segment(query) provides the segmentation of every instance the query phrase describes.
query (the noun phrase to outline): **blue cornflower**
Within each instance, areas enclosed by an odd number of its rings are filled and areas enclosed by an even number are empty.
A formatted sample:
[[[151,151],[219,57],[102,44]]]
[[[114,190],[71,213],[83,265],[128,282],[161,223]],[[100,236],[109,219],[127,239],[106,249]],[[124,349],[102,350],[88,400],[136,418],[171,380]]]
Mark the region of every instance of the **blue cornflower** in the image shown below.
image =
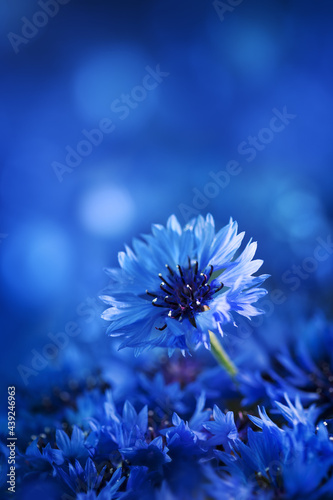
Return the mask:
[[[230,411],[225,414],[215,405],[213,412],[214,421],[204,423],[204,427],[213,435],[208,441],[209,446],[219,445],[223,445],[225,451],[232,450],[232,446],[234,442],[238,439],[238,431],[234,419],[234,414]]]
[[[125,500],[137,500],[139,491],[140,500],[155,500],[155,487],[152,482],[148,467],[144,466],[132,466],[131,468],[126,487]]]
[[[119,414],[115,406],[110,391],[106,396],[106,400],[104,404],[104,411],[105,415],[101,421],[93,419],[89,422],[92,430],[85,444],[91,447],[91,454],[100,460],[111,459],[115,463],[121,463],[121,458],[120,449],[127,449],[133,447],[136,442],[144,440],[147,433],[148,425],[148,410],[146,405],[138,414],[130,402],[126,401],[123,408],[122,415]]]
[[[66,421],[72,424],[76,423],[81,426],[85,429],[89,429],[89,421],[94,418],[98,420],[102,418],[105,414],[104,410],[105,396],[98,388],[90,391],[86,390],[76,398],[75,404],[75,408],[65,408],[65,415]]]
[[[199,352],[194,352],[192,356],[183,357],[179,352],[170,358],[163,356],[159,365],[146,374],[139,374],[138,378],[139,382],[136,397],[138,404],[148,404],[150,416],[153,412],[154,420],[167,426],[173,413],[178,413],[183,419],[188,420],[194,411],[197,398],[204,392],[208,401],[207,407],[211,407],[216,403],[225,406],[225,400],[237,397],[236,388],[223,368],[214,364],[214,360],[208,350]],[[210,369],[210,364],[214,366]],[[155,427],[153,423],[149,425]]]
[[[210,410],[205,410],[205,395],[204,393],[198,398],[196,408],[193,415],[188,422],[180,418],[178,414],[174,413],[172,419],[173,427],[159,430],[161,434],[166,436],[167,444],[170,451],[170,455],[174,461],[180,459],[203,455],[205,451],[203,444],[209,435],[205,431],[205,423],[209,420],[211,412]]]
[[[189,421],[184,421],[180,416],[175,413],[172,419],[173,426],[166,429],[161,429],[160,433],[165,436],[171,462],[164,467],[164,484],[159,494],[155,497],[159,499],[165,498],[172,500],[180,499],[185,500],[205,500],[207,496],[203,487],[206,481],[205,474],[206,464],[214,458],[213,452],[213,448],[208,445],[209,432],[205,429],[205,425],[211,417],[211,410],[205,408],[206,404],[204,392],[198,399],[196,409]]]
[[[144,440],[140,440],[136,441],[135,445],[128,448],[125,448],[120,450],[125,459],[129,460],[132,465],[137,466],[143,466],[148,467],[150,471],[155,471],[161,473],[165,464],[171,461],[171,459],[168,454],[169,449],[164,445],[162,437],[160,436],[148,443]]]
[[[312,402],[317,404],[319,415],[330,418],[333,414],[333,324],[327,322],[322,315],[318,314],[305,325],[297,325],[296,329],[290,331],[290,342],[282,344],[280,348],[271,355],[270,363],[264,370],[253,373],[244,372],[239,374],[240,390],[246,397],[243,403],[250,404],[257,400],[268,401],[283,400],[285,392],[292,398],[300,397],[303,405],[309,406]]]
[[[64,461],[63,454],[61,450],[53,449],[49,442],[45,447],[41,449],[38,446],[38,439],[35,439],[28,447],[24,457],[27,464],[32,468],[41,472],[44,471],[54,471],[55,465],[61,465]]]
[[[137,397],[143,404],[153,405],[155,417],[160,420],[161,420],[169,415],[174,411],[185,413],[187,409],[187,406],[184,402],[186,391],[181,389],[179,382],[174,382],[167,384],[162,373],[156,373],[152,380],[143,374],[139,374],[140,387],[144,392]]]
[[[81,498],[86,498],[87,500],[95,497],[90,493],[98,491],[104,478],[104,474],[106,473],[106,465],[98,472],[94,463],[90,458],[88,458],[85,465],[84,470],[80,463],[76,460],[74,464],[75,465],[69,464],[68,471],[59,467],[57,470],[59,476],[71,492],[78,493],[82,493],[89,494],[86,496],[82,495]],[[101,498],[113,498],[113,496],[118,490],[125,478],[122,478],[122,471],[120,467],[113,474],[110,480],[106,483],[105,490],[105,494],[103,494]]]
[[[250,499],[255,498],[268,499],[279,498],[294,499],[298,498],[307,499],[332,498],[333,491],[332,486],[333,445],[324,422],[315,427],[314,423],[316,411],[312,408],[305,410],[297,398],[294,406],[287,397],[287,405],[277,404],[279,411],[288,422],[289,426],[280,428],[270,419],[264,409],[259,411],[260,418],[256,417],[250,417],[252,421],[261,431],[255,432],[249,428],[247,444],[238,439],[233,444],[234,454],[217,451],[215,452],[222,462],[223,480],[220,485],[224,482],[229,493],[225,498],[239,498]],[[212,489],[210,494],[214,498],[219,498]]]
[[[147,348],[156,347],[168,347],[171,351],[177,347],[184,351],[196,348],[203,344],[206,348],[210,348],[209,330],[216,334],[223,335],[223,324],[236,321],[233,314],[237,313],[248,318],[263,313],[254,304],[267,292],[258,286],[269,276],[253,276],[262,265],[262,260],[253,260],[257,245],[250,241],[243,251],[236,257],[245,233],[238,234],[238,224],[232,220],[216,234],[213,216],[207,215],[206,220],[200,215],[182,228],[174,215],[169,218],[166,227],[159,225],[152,225],[152,235],[142,235],[143,240],[133,239],[133,250],[126,246],[126,252],[119,252],[119,269],[106,270],[111,279],[108,294],[100,298],[110,306],[101,317],[111,322],[107,332],[112,336],[121,336],[125,339],[120,348],[128,346],[135,348],[138,353]]]
[[[106,414],[109,420],[107,427],[110,431],[119,448],[126,448],[131,446],[138,440],[143,440],[147,432],[148,424],[148,409],[145,405],[138,414],[130,402],[126,401],[123,408],[122,416],[118,415],[114,407],[111,402],[105,405]]]
[[[73,428],[71,438],[62,430],[57,429],[56,434],[56,443],[58,447],[63,453],[64,457],[69,460],[74,460],[76,459],[81,462],[82,460],[85,462],[89,455],[88,450],[85,445],[85,437],[83,431],[74,425]]]

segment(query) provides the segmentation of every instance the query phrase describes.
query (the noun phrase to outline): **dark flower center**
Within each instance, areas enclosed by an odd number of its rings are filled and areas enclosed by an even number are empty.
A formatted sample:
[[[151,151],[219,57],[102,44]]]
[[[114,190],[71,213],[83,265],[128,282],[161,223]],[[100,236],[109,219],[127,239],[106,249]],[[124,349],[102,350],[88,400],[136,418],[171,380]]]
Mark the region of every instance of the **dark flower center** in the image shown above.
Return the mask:
[[[159,307],[169,309],[168,316],[181,321],[187,317],[192,325],[196,328],[195,317],[195,313],[202,312],[209,310],[208,304],[214,294],[223,288],[223,283],[213,288],[209,282],[213,272],[213,266],[211,265],[208,272],[199,272],[198,264],[197,260],[193,266],[189,257],[188,259],[188,266],[184,267],[177,265],[177,271],[173,270],[170,266],[166,265],[168,273],[166,278],[159,274],[161,281],[160,288],[162,292],[152,293],[147,290],[146,293],[153,298],[152,303],[155,307]],[[164,325],[160,330],[166,329],[166,325]]]

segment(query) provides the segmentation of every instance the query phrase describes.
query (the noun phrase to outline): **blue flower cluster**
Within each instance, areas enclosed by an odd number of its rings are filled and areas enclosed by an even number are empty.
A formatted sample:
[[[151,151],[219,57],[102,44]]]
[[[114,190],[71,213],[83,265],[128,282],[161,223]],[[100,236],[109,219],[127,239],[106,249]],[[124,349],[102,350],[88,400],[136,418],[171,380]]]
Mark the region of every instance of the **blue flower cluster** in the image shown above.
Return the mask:
[[[110,321],[109,333],[123,337],[121,347],[128,345],[140,352],[147,347],[167,347],[172,357],[166,356],[163,349],[153,349],[138,358],[111,357],[109,367],[95,366],[86,379],[75,379],[75,365],[70,373],[59,376],[57,387],[41,387],[41,392],[18,390],[18,405],[24,418],[18,419],[19,453],[17,460],[17,499],[72,500],[225,500],[318,500],[333,499],[333,326],[319,312],[303,325],[289,326],[288,341],[259,361],[260,332],[252,341],[250,363],[243,343],[233,357],[238,372],[233,376],[219,366],[209,352],[211,345],[209,331],[227,338],[228,326],[237,325],[239,316],[253,317],[261,312],[255,303],[266,292],[258,287],[268,275],[253,276],[263,262],[253,260],[255,244],[251,243],[239,253],[243,233],[239,236],[234,221],[215,234],[212,216],[205,219],[200,217],[182,229],[174,217],[170,218],[166,227],[154,226],[153,235],[132,243],[136,253],[129,249],[119,257],[120,268],[107,271],[111,277],[110,294],[102,297],[110,306],[103,316]],[[6,442],[0,439],[0,487],[6,491]],[[108,370],[126,373],[124,377],[112,378]]]

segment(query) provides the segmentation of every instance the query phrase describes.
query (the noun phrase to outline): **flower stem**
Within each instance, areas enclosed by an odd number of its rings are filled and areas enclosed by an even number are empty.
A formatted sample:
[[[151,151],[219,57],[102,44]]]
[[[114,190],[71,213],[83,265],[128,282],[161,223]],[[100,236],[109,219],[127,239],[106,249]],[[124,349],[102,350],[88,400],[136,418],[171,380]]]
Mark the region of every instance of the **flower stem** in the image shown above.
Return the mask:
[[[238,373],[236,368],[223,348],[217,337],[213,332],[209,330],[210,339],[211,345],[211,351],[214,356],[220,365],[233,377]]]

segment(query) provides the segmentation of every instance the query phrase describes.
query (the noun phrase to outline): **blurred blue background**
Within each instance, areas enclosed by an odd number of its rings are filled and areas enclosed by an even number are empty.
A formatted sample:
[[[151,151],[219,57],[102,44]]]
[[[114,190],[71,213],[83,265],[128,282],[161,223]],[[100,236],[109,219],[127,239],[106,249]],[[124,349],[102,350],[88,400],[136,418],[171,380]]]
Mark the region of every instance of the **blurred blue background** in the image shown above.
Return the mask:
[[[52,383],[52,372],[78,371],[109,362],[112,341],[105,336],[106,325],[98,318],[103,307],[97,298],[107,281],[103,268],[117,265],[117,252],[137,234],[149,231],[151,223],[163,223],[174,212],[184,224],[189,216],[211,212],[220,228],[232,216],[246,234],[259,242],[257,255],[265,260],[264,271],[273,275],[266,287],[281,290],[287,299],[266,321],[267,327],[285,307],[291,308],[296,299],[303,300],[308,313],[319,306],[329,313],[333,259],[328,250],[327,260],[312,261],[320,237],[329,244],[333,211],[331,174],[333,155],[331,135],[333,122],[332,71],[332,3],[298,0],[244,1],[225,11],[212,1],[126,1],[122,2],[63,0],[58,2],[14,0],[0,4],[2,75],[0,85],[1,174],[0,179],[1,212],[0,235],[2,378],[5,384],[28,382],[33,387],[46,380]],[[67,329],[72,322],[78,330],[61,349],[49,347],[51,336]],[[47,366],[35,370],[41,355],[49,355]],[[294,264],[307,276],[295,281]],[[230,161],[237,162],[233,174],[224,174]]]

